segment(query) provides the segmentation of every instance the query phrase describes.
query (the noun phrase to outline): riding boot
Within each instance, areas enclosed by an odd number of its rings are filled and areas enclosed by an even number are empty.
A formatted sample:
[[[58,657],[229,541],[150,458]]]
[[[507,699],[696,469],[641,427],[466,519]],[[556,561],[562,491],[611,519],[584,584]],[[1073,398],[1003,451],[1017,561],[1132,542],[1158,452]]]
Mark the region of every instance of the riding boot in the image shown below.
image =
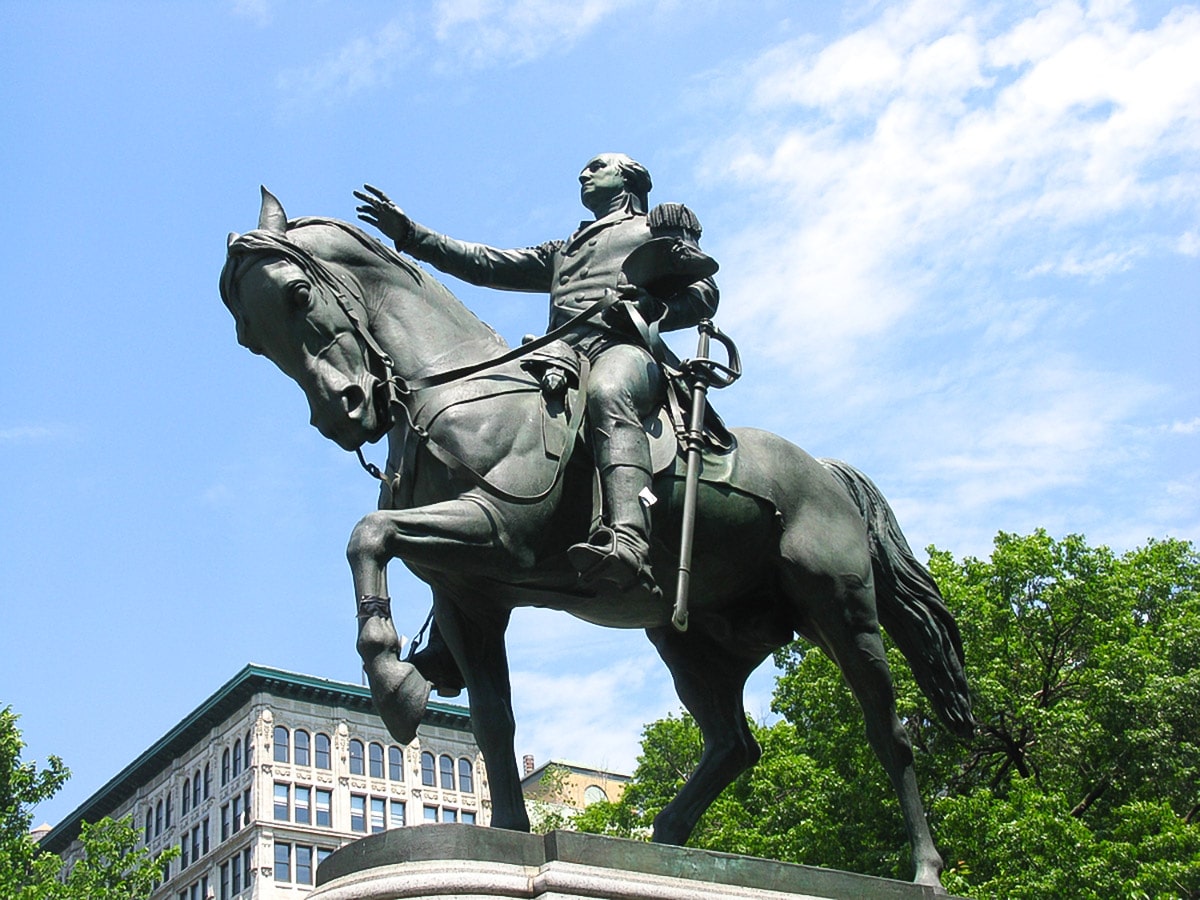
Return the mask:
[[[609,465],[600,470],[604,525],[593,533],[587,542],[572,546],[568,551],[568,558],[586,583],[611,585],[624,592],[639,593],[647,599],[661,599],[662,593],[653,578],[649,562],[650,513],[642,495],[649,492],[651,475],[647,468],[628,465]]]

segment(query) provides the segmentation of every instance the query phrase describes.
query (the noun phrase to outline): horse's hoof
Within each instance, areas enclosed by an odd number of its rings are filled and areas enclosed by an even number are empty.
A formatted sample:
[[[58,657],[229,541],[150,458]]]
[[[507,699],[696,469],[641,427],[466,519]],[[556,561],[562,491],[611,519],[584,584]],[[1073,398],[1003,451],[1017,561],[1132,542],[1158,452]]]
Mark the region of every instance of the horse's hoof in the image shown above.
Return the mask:
[[[417,729],[425,714],[432,686],[412,664],[396,661],[386,671],[373,675],[368,668],[368,679],[376,709],[392,737],[402,744],[408,744],[417,737]]]

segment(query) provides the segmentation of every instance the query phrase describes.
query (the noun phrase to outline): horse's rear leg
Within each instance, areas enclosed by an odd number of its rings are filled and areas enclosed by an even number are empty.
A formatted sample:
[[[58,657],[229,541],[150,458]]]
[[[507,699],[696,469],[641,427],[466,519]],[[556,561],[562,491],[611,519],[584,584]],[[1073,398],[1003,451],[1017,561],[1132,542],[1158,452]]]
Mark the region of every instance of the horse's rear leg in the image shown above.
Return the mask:
[[[426,707],[431,686],[414,666],[400,659],[401,644],[392,620],[387,588],[386,566],[395,557],[434,568],[467,567],[473,555],[497,547],[493,519],[479,503],[462,499],[416,509],[374,512],[362,519],[353,531],[347,551],[353,575],[359,622],[357,646],[378,712],[393,737],[405,744],[413,739]]]
[[[750,658],[734,656],[726,648],[709,637],[695,623],[689,632],[681,634],[671,627],[649,629],[648,635],[671,672],[678,696],[696,721],[703,738],[703,751],[699,765],[673,800],[655,817],[653,831],[654,842],[682,845],[687,841],[703,813],[727,786],[740,774],[758,761],[762,752],[747,724],[743,702],[743,692],[747,677],[765,658],[765,654]]]
[[[838,665],[863,710],[868,741],[885,769],[898,797],[915,867],[915,882],[939,889],[943,862],[935,847],[926,819],[915,776],[911,741],[896,713],[894,690],[875,610],[874,593],[870,576],[846,575],[817,578],[797,576],[798,568],[792,568],[784,572],[784,585],[790,596],[805,598],[804,609],[810,614],[811,634]]]

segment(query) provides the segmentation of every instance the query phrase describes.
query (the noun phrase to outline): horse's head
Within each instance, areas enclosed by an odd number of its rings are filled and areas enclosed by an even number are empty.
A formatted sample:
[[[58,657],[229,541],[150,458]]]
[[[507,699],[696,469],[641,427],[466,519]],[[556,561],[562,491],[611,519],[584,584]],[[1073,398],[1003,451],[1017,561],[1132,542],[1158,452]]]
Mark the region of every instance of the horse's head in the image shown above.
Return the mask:
[[[349,226],[329,220],[304,219],[289,223],[279,202],[264,188],[258,229],[245,235],[231,235],[220,284],[222,298],[236,320],[238,342],[257,354],[266,356],[303,389],[310,407],[312,425],[344,449],[353,450],[382,437],[392,425],[387,398],[390,361],[372,337],[362,286],[350,268],[331,261],[344,256]]]

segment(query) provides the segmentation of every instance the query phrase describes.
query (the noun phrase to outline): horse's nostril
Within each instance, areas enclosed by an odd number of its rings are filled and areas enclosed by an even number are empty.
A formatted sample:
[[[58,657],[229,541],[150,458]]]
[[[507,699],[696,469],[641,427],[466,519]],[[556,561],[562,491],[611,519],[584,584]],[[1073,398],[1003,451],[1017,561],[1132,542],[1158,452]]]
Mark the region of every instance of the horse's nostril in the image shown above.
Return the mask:
[[[342,400],[344,409],[347,414],[353,418],[359,417],[362,413],[366,400],[366,395],[364,390],[358,385],[352,385],[345,388],[342,392]]]

